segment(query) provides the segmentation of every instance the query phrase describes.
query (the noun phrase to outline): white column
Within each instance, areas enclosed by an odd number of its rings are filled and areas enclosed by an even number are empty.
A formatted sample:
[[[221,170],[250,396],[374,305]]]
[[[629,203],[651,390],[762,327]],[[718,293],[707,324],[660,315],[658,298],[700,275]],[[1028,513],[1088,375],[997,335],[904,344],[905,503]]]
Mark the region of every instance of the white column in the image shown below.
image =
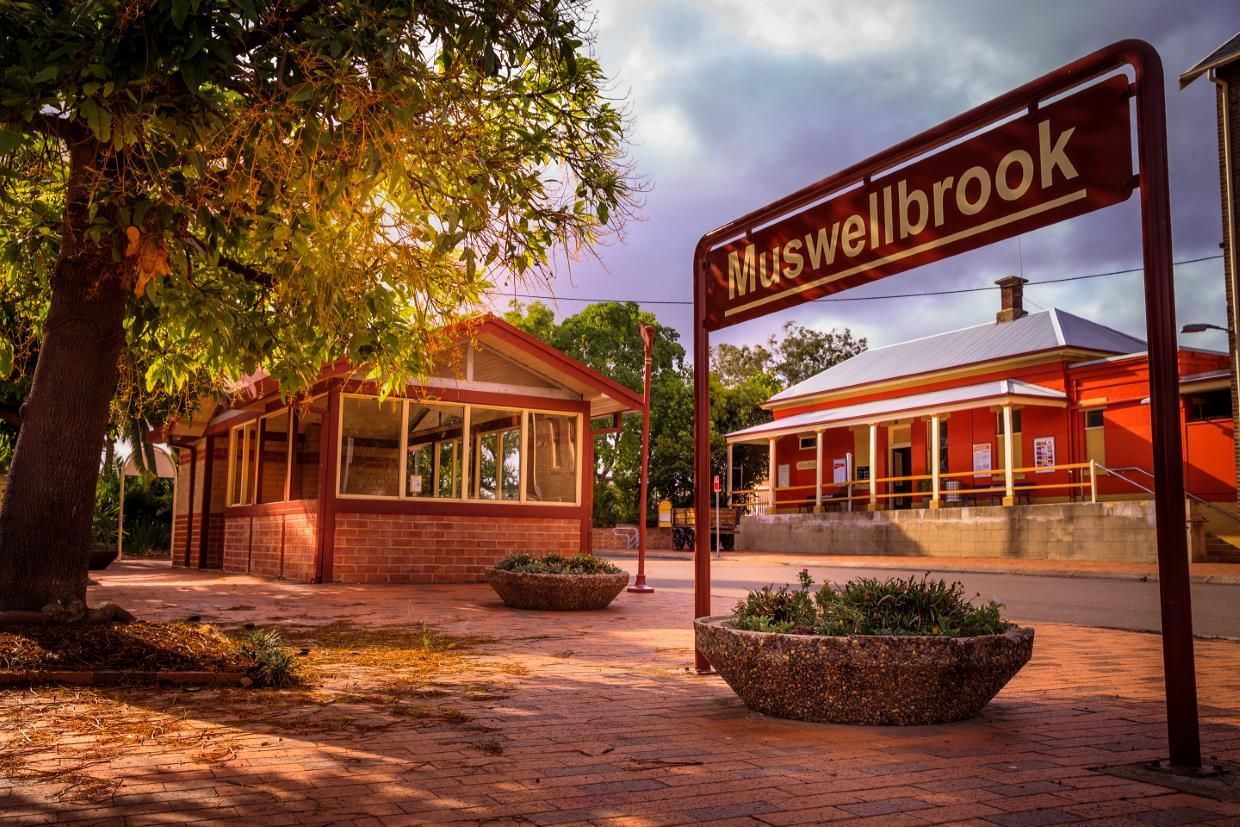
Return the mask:
[[[777,459],[776,452],[777,438],[769,438],[768,472],[769,496],[769,513],[774,514],[776,510]]]
[[[870,511],[877,510],[878,505],[877,492],[877,454],[878,426],[875,422],[869,425],[869,480],[870,498],[868,506]]]
[[[725,488],[727,499],[726,505],[730,508],[733,504],[733,493],[734,447],[733,443],[729,442],[726,447],[726,468],[727,478],[725,484]]]
[[[1005,483],[1005,495],[1003,499],[1003,506],[1011,506],[1015,504],[1014,490],[1013,455],[1013,410],[1011,404],[1005,404],[1003,408]]]
[[[931,431],[931,461],[932,495],[929,506],[932,510],[940,507],[941,500],[940,495],[940,479],[941,453],[940,449],[941,427],[941,421],[939,415],[935,414],[930,417]]]
[[[822,513],[823,464],[823,430],[816,430],[816,478],[815,501],[815,513]]]

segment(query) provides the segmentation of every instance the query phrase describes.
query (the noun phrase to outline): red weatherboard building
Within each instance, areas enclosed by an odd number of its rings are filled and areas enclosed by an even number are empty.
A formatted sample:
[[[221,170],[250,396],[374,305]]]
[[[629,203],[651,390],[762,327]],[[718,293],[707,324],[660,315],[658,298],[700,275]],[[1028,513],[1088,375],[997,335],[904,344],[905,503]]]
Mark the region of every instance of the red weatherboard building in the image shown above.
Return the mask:
[[[995,322],[866,351],[767,400],[774,421],[727,435],[730,452],[738,444],[761,444],[771,452],[770,478],[775,481],[776,512],[852,510],[1061,502],[1086,499],[1147,499],[1152,488],[1148,368],[1143,341],[1057,309],[1028,315],[1022,307],[1022,278],[1000,279],[1004,302]],[[1187,491],[1209,501],[1234,502],[1236,494],[1228,356],[1219,353],[1180,348],[1181,411]],[[1005,470],[1010,433],[1013,471],[1010,488]],[[769,492],[753,490],[769,512]],[[939,446],[935,452],[933,434],[937,427]]]
[[[590,420],[642,409],[641,396],[491,315],[480,319],[424,381],[380,402],[375,388],[342,363],[323,370],[306,405],[287,405],[271,379],[252,378],[235,394],[232,406],[206,402],[192,421],[175,423],[160,434],[179,450],[171,555],[176,565],[321,582],[448,582],[480,580],[484,569],[508,554],[589,551],[592,507],[593,438]]]

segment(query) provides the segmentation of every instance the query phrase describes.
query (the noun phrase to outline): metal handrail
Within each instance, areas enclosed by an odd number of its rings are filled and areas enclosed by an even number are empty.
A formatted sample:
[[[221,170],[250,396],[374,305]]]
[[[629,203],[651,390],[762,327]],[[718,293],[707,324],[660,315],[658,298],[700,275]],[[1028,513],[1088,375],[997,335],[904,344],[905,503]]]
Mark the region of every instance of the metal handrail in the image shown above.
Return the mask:
[[[1126,466],[1113,469],[1097,462],[1097,467],[1106,473],[1112,475],[1149,494],[1154,495],[1154,490],[1124,475],[1121,471],[1138,472],[1154,480],[1154,475],[1149,471],[1143,468],[1135,466]],[[1185,496],[1189,499],[1199,503],[1233,520],[1240,522],[1240,515],[1234,514],[1195,494],[1185,491]]]

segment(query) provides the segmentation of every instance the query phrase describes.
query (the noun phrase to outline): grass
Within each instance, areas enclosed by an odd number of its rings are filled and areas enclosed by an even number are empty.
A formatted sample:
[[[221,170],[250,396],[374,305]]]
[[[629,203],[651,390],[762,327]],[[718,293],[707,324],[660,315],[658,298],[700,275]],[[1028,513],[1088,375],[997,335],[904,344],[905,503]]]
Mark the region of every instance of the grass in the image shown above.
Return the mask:
[[[930,580],[928,574],[920,578],[892,579],[859,578],[841,585],[826,584],[816,592],[812,590],[813,580],[805,569],[801,571],[799,587],[769,585],[749,592],[735,607],[731,623],[738,629],[760,632],[840,636],[855,635],[882,635],[962,637],[999,634],[1009,626],[1001,618],[998,604],[991,602],[976,606],[965,598],[962,583]]]

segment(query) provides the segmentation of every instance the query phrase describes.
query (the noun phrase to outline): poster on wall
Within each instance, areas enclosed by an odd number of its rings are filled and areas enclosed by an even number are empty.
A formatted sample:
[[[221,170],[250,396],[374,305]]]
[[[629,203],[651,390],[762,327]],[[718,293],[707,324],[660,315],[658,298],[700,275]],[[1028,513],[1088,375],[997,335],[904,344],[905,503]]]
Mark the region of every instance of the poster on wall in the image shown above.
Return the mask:
[[[844,484],[848,482],[848,462],[847,457],[833,458],[832,465],[833,470],[832,477],[833,484]]]
[[[990,443],[975,443],[972,448],[973,462],[973,470],[975,476],[986,476],[990,475],[993,469],[992,462],[992,447]]]
[[[1051,473],[1055,464],[1055,438],[1051,436],[1035,438],[1034,443],[1034,466],[1039,469],[1036,473]]]

